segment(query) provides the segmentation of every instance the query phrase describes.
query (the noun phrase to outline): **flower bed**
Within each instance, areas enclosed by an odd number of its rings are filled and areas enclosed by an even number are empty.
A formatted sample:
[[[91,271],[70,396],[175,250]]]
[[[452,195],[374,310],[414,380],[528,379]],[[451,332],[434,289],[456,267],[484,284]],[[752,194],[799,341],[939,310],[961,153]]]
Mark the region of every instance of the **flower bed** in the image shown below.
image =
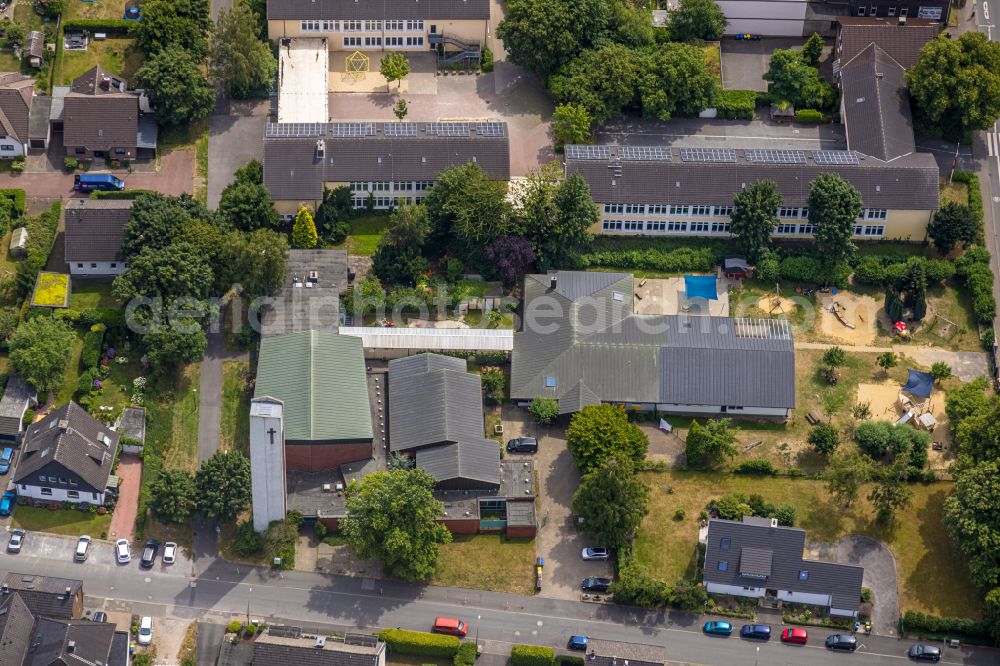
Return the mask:
[[[57,308],[68,308],[69,292],[69,276],[65,274],[46,272],[40,272],[37,278],[31,302],[33,306]]]

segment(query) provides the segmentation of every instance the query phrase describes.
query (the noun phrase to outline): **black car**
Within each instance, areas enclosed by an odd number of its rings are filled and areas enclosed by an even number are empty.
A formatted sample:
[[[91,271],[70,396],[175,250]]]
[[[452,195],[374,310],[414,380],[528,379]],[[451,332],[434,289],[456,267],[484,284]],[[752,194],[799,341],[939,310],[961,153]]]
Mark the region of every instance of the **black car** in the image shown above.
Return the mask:
[[[581,589],[588,592],[598,592],[603,593],[607,592],[613,580],[607,578],[591,577],[586,579],[582,582]]]
[[[107,622],[107,614],[102,611],[95,611],[90,619],[94,622],[104,623]]]
[[[835,650],[849,651],[852,652],[856,650],[858,646],[858,641],[856,637],[851,635],[834,634],[827,637],[825,643],[827,648]]]
[[[751,624],[744,624],[741,629],[740,634],[742,638],[748,638],[764,640],[769,640],[771,633],[771,628],[769,625]]]
[[[160,546],[159,542],[154,539],[150,539],[146,543],[143,550],[140,562],[140,566],[147,569],[152,567],[154,563]]]
[[[525,453],[536,453],[538,450],[537,440],[532,437],[522,437],[509,440],[506,447],[508,452]]]
[[[908,649],[908,656],[912,659],[919,661],[923,661],[938,662],[941,657],[941,652],[938,647],[922,644],[915,644]]]

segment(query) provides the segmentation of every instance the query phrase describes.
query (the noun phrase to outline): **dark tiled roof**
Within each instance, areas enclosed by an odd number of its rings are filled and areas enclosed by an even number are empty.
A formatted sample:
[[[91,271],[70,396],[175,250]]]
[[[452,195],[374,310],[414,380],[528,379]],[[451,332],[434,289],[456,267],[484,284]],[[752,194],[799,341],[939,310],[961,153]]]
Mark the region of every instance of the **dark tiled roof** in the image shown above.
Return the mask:
[[[65,257],[67,262],[82,261],[120,261],[124,258],[121,249],[121,241],[124,227],[131,217],[132,200],[98,199],[74,198],[67,203],[65,211]]]
[[[504,123],[502,136],[483,136],[471,130],[463,136],[440,136],[426,131],[427,123],[417,123],[416,135],[409,137],[385,136],[384,126],[392,123],[374,123],[375,135],[363,137],[333,137],[333,125],[316,125],[319,129],[310,136],[287,137],[275,135],[285,125],[269,125],[264,138],[264,181],[274,200],[318,200],[322,198],[324,183],[359,181],[403,181],[432,180],[445,169],[475,161],[490,178],[501,180],[510,180],[509,138]],[[317,141],[324,141],[324,157],[318,157]]]
[[[888,162],[916,151],[909,100],[904,77],[905,70],[877,45],[871,44],[841,68],[840,75],[847,140],[849,148]]]
[[[87,620],[60,620],[42,617],[36,623],[32,641],[33,645],[38,645],[30,652],[23,666],[52,666],[56,664],[68,666],[90,666],[99,663],[108,665],[115,634],[115,625],[108,623],[97,623]]]
[[[318,646],[316,637],[275,636],[267,633],[258,638],[254,643],[253,666],[287,666],[292,663],[301,666],[377,666],[380,654],[385,651],[385,644],[369,636],[357,636],[349,634],[342,640],[330,637],[323,639],[322,646]]]
[[[337,331],[339,320],[339,297],[347,288],[348,257],[344,250],[317,250],[293,249],[288,252],[285,283],[280,294],[262,315],[262,335],[266,337],[308,330]],[[314,282],[309,276],[316,273]]]
[[[15,480],[19,484],[39,485],[35,473],[48,464],[54,461],[75,474],[99,493],[105,489],[119,442],[119,434],[95,419],[76,403],[71,401],[28,428]]]
[[[122,631],[115,631],[112,640],[108,663],[107,661],[108,666],[128,666],[129,660],[129,633]]]
[[[137,144],[139,106],[137,94],[126,93],[126,81],[96,66],[74,80],[69,93],[65,96],[62,115],[64,122],[64,146],[68,148],[85,147],[91,150],[110,150],[117,147],[134,148]]]
[[[743,150],[736,150],[736,161],[723,163],[687,162],[681,160],[677,148],[671,149],[671,161],[618,160],[619,147],[610,146],[612,160],[566,159],[566,174],[580,173],[589,184],[594,200],[599,203],[641,203],[731,205],[734,197],[747,184],[761,180],[770,180],[776,183],[786,206],[807,206],[810,182],[822,172],[836,172],[859,190],[865,207],[901,210],[938,210],[939,171],[934,157],[928,153],[914,153],[887,164],[877,159],[861,156],[859,165],[825,165],[816,163],[813,151],[806,151],[805,164],[765,164],[748,161]]]
[[[356,0],[352,3],[341,0],[273,0],[267,3],[267,19],[273,20],[332,19],[420,19],[443,20],[488,20],[490,16],[490,0]]]
[[[22,380],[19,374],[15,373],[10,376],[5,387],[2,399],[0,399],[0,434],[17,435],[22,431],[22,417],[29,406],[37,404],[37,394],[32,387]]]
[[[11,572],[3,580],[3,587],[19,595],[34,615],[66,619],[70,619],[74,611],[74,599],[82,590],[82,581],[71,579]],[[69,594],[65,593],[67,588],[71,588]]]
[[[124,79],[109,72],[98,65],[73,80],[70,92],[85,95],[114,95],[124,93],[127,89],[127,83]]]
[[[40,58],[44,55],[44,33],[41,31],[30,31],[27,37],[27,53],[33,57]]]
[[[426,471],[439,482],[458,480],[500,487],[500,449],[497,441],[480,438],[421,449],[416,452],[416,466]]]
[[[842,64],[851,60],[870,44],[875,43],[904,68],[908,70],[917,62],[921,48],[939,34],[940,24],[932,21],[908,18],[902,26],[896,18],[839,17],[838,21],[841,25],[838,40],[838,58]]]
[[[704,573],[704,581],[727,585],[761,587],[796,592],[831,595],[831,607],[855,612],[859,606],[864,568],[856,566],[807,560],[803,559],[805,532],[800,529],[714,519],[709,521]],[[726,562],[724,569],[720,569],[720,562]]]
[[[19,593],[11,593],[0,599],[0,664],[10,664],[16,666],[21,664],[29,646],[35,619],[27,605]]]
[[[33,99],[34,79],[17,73],[0,73],[0,126],[6,134],[13,137],[22,143],[27,143],[29,134],[29,117]]]

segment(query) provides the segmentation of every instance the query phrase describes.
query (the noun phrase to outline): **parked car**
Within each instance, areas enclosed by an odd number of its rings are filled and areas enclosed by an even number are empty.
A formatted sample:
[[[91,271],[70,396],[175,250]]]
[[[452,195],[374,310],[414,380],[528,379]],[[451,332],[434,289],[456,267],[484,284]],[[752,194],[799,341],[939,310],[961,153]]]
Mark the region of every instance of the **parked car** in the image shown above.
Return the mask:
[[[143,568],[150,568],[154,565],[156,556],[159,550],[160,543],[154,539],[150,539],[145,543],[140,562],[140,566]]]
[[[808,634],[807,630],[800,628],[786,628],[781,635],[781,641],[788,643],[806,644],[808,640]]]
[[[434,632],[462,637],[466,636],[468,629],[467,625],[456,618],[442,617],[436,617],[432,630]]]
[[[14,492],[9,492],[9,491],[0,496],[0,516],[5,517],[11,515],[16,496]]]
[[[25,530],[17,528],[12,530],[7,547],[8,552],[17,553],[21,551],[26,534]]]
[[[771,627],[768,625],[746,624],[742,626],[740,634],[742,638],[748,638],[764,640],[769,640],[771,635]]]
[[[858,642],[857,637],[852,635],[835,634],[827,637],[825,643],[827,648],[835,650],[839,650],[852,652],[856,650],[858,646]]]
[[[704,624],[703,628],[703,632],[707,634],[728,636],[731,635],[733,628],[730,622],[722,621],[711,621]]]
[[[603,593],[607,592],[613,580],[607,578],[591,577],[584,580],[581,585],[581,590],[588,592],[598,592]]]
[[[941,652],[939,647],[923,644],[915,644],[908,649],[908,656],[912,659],[919,661],[923,661],[938,662],[941,657]]]
[[[86,561],[89,553],[89,549],[92,541],[91,537],[87,535],[83,535],[79,537],[74,555],[74,560],[78,562]]]
[[[177,546],[176,542],[167,542],[164,546],[164,551],[162,557],[162,562],[165,564],[173,564],[175,561]]]
[[[149,616],[143,616],[140,621],[137,636],[137,642],[141,645],[149,645],[152,640],[152,618]]]
[[[608,560],[610,553],[609,549],[601,547],[594,547],[592,548],[584,548],[582,551],[582,560]]]
[[[758,34],[746,33],[740,33],[734,36],[736,40],[751,41],[758,41],[762,39],[762,35]]]
[[[13,459],[14,451],[12,447],[5,447],[0,454],[0,474],[4,474],[8,473]]]
[[[538,450],[537,440],[532,437],[522,437],[509,440],[507,444],[507,452],[526,453],[536,453]]]
[[[119,564],[122,564],[130,562],[130,551],[129,542],[125,539],[118,539],[115,544],[115,551],[116,559]]]
[[[572,635],[567,644],[567,649],[573,650],[586,651],[588,644],[588,637],[581,635]]]
[[[102,623],[107,622],[107,614],[102,611],[97,611],[92,614],[91,619],[93,622],[97,622]]]

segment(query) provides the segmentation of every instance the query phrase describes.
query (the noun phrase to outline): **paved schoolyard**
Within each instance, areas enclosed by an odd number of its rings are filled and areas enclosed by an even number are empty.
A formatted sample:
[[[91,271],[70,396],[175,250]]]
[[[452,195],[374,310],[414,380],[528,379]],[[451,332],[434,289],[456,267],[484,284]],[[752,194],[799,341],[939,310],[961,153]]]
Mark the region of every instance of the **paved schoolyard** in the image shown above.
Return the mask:
[[[114,540],[124,538],[131,541],[134,535],[134,530],[137,514],[142,472],[142,459],[137,455],[122,452],[116,474],[120,477],[119,498],[112,516],[108,534],[108,538]]]
[[[209,120],[209,135],[207,201],[209,208],[215,209],[218,205],[222,190],[231,182],[235,171],[253,159],[263,160],[263,135],[269,107],[269,100],[253,100],[244,102],[232,102],[229,106],[229,113],[212,115]]]

